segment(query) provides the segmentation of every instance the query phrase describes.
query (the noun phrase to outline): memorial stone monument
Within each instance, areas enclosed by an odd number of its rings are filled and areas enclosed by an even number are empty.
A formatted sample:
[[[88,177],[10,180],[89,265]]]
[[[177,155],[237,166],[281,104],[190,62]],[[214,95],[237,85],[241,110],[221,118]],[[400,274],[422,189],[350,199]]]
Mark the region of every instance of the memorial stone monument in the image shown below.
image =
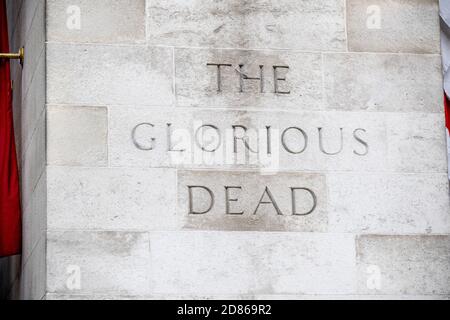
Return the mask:
[[[51,0],[28,1],[8,1],[18,19],[30,19],[31,23],[16,22],[17,35],[39,32],[29,24],[42,23],[37,43],[28,45],[23,75],[18,66],[15,72],[22,77],[22,96],[31,91],[32,111],[17,116],[22,126],[22,157],[30,151],[33,162],[22,162],[25,211],[25,248],[21,277],[13,277],[11,297],[42,299],[155,299],[188,298],[315,299],[449,298],[450,294],[450,213],[437,0],[150,0]],[[27,68],[38,69],[36,91],[28,90]]]

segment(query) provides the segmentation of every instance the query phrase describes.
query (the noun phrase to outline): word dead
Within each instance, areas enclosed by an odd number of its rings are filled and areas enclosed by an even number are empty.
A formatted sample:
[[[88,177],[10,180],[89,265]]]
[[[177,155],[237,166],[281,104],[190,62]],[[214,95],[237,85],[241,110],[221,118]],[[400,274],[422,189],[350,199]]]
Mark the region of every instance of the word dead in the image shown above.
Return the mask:
[[[243,215],[248,214],[257,215],[264,205],[272,210],[276,215],[281,216],[288,214],[294,216],[306,216],[312,214],[317,207],[317,196],[311,189],[303,187],[290,187],[289,189],[291,202],[291,211],[288,213],[281,210],[277,202],[275,197],[270,188],[266,186],[261,196],[255,202],[254,210],[251,212],[244,212],[243,210],[231,209],[233,204],[235,208],[239,201],[239,192],[243,190],[242,186],[224,186],[223,191],[224,192],[225,210],[224,214],[229,215]],[[205,186],[194,186],[187,186],[189,198],[189,215],[204,215],[212,211],[216,203],[216,196],[212,190]],[[310,199],[310,207],[306,211],[300,212],[298,208],[300,207],[297,198],[299,198],[300,192],[308,195]],[[196,200],[200,203],[202,205],[197,205]]]

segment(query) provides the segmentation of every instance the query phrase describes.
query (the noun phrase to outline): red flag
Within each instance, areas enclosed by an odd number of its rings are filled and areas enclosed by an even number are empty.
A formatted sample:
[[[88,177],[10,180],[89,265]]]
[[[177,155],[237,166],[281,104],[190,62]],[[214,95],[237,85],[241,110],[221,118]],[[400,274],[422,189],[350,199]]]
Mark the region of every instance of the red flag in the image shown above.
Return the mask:
[[[12,113],[12,95],[9,60],[4,59],[0,59],[0,257],[15,255],[21,253],[21,222],[19,181]],[[0,0],[0,52],[5,53],[9,53],[8,32],[5,0]]]

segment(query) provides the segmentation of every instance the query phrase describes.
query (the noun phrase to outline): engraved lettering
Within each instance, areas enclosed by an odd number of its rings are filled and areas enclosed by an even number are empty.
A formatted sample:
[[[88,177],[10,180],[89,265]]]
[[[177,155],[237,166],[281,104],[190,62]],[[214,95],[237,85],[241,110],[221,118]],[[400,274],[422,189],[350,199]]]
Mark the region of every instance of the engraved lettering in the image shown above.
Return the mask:
[[[214,196],[213,192],[208,188],[204,186],[188,186],[189,198],[189,215],[202,215],[207,213],[211,211],[214,206],[215,199]],[[207,192],[210,198],[209,205],[206,210],[202,211],[195,211],[194,206],[194,198],[193,191],[194,189],[198,189],[203,190]]]
[[[267,138],[267,154],[272,154],[272,145],[271,130],[271,126],[266,126]]]
[[[243,93],[244,91],[244,80],[259,80],[260,84],[260,93],[264,93],[264,74],[263,69],[264,71],[264,66],[262,65],[259,66],[260,72],[260,76],[258,77],[250,77],[246,74],[242,70],[244,66],[245,65],[241,64],[239,65],[240,85],[240,92]]]
[[[314,192],[311,190],[307,188],[291,188],[292,204],[292,215],[297,216],[305,216],[309,215],[314,212],[317,206],[317,198]],[[311,195],[313,202],[312,208],[310,210],[305,213],[299,213],[297,212],[296,195],[296,191],[300,191],[301,190],[305,191]]]
[[[135,126],[132,131],[132,139],[133,143],[139,150],[146,151],[150,151],[154,149],[154,146],[155,138],[150,138],[151,143],[147,146],[143,143],[139,142],[137,138],[138,130],[141,128],[148,127],[153,129],[154,125],[150,123],[142,123]]]
[[[222,140],[221,133],[217,126],[207,124],[209,125],[203,125],[199,127],[196,131],[195,136],[195,141],[198,147],[202,150],[206,152],[210,152],[212,153],[218,150],[221,144]],[[217,137],[216,142],[216,146],[213,148],[208,150],[204,144],[205,144],[204,138],[203,131],[205,128],[209,128],[215,131]],[[200,132],[201,134],[202,132],[201,140],[199,137]]]
[[[248,142],[248,138],[250,138],[246,135],[247,129],[245,126],[239,125],[234,125],[232,126],[233,130],[234,148],[234,153],[238,153],[237,142],[240,140],[242,140],[244,144],[245,147],[250,151],[254,153],[258,153],[258,150],[254,151],[250,146]],[[237,130],[238,128],[243,130],[244,132],[244,136],[242,137],[238,137],[237,134]]]
[[[265,84],[266,80],[264,74],[264,65],[259,65],[259,76],[249,76],[244,70],[245,64],[240,64],[235,67],[231,64],[225,63],[207,63],[207,67],[215,67],[216,71],[217,91],[219,93],[221,93],[223,89],[223,78],[222,74],[224,68],[229,67],[234,67],[239,75],[239,92],[244,94],[245,90],[245,85],[247,80],[255,80],[259,82],[259,93],[265,93]],[[273,75],[274,94],[282,95],[288,95],[292,92],[286,88],[282,89],[286,84],[286,75],[289,71],[290,67],[285,65],[272,65]]]
[[[320,149],[324,154],[331,155],[338,155],[343,149],[343,144],[344,140],[343,135],[343,128],[340,128],[340,146],[337,152],[327,152],[324,147],[323,138],[323,132],[322,134],[323,128],[318,128],[319,134],[319,145]]]
[[[275,209],[278,215],[283,215],[272,194],[269,188],[267,186],[253,214],[254,215],[256,215],[258,211],[261,204],[271,204]],[[266,195],[267,195],[270,200],[271,201],[263,201]]]
[[[303,153],[306,149],[308,145],[308,138],[305,132],[301,129],[297,127],[291,127],[284,130],[281,137],[282,144],[285,150],[290,153],[293,154],[299,154]],[[295,130],[299,132],[303,137],[304,143],[303,148],[297,151],[295,151],[288,147],[286,141],[285,142],[286,135],[290,130]]]
[[[236,189],[234,190],[242,190],[242,187],[238,186],[239,187],[233,186],[225,186],[226,207],[226,213],[224,214],[231,215],[243,215],[244,213],[244,211],[238,212],[231,212],[231,202],[238,202],[238,199],[236,198],[230,198],[230,190]]]
[[[274,92],[277,94],[289,94],[291,93],[289,89],[289,91],[282,91],[279,87],[279,81],[286,81],[286,77],[280,77],[279,74],[278,69],[284,69],[289,70],[289,66],[275,66],[277,65],[273,66],[274,78]]]
[[[364,146],[365,151],[363,152],[359,152],[355,150],[354,151],[353,150],[354,154],[361,156],[366,156],[369,152],[369,148],[368,143],[361,138],[358,134],[358,132],[362,132],[366,133],[366,130],[361,128],[357,128],[359,129],[354,130],[353,135],[355,139],[356,140],[361,144]]]
[[[216,66],[217,68],[217,92],[221,92],[222,90],[222,75],[221,68],[224,67],[232,67],[232,65],[230,64],[223,64],[207,63],[207,66]]]
[[[169,123],[167,125],[167,134],[168,152],[185,152],[186,150],[187,149],[175,150],[173,149],[172,138],[172,133],[171,129],[172,125],[173,124]]]

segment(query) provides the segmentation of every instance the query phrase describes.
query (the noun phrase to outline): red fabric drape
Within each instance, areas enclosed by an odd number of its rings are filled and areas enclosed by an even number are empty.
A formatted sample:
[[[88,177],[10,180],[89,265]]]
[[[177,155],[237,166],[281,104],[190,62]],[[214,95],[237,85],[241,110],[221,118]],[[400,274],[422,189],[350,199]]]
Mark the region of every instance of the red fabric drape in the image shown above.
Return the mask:
[[[21,222],[19,181],[12,112],[12,96],[10,72],[10,63],[5,59],[0,59],[0,257],[15,255],[20,254],[22,245],[21,240],[22,235]],[[5,0],[0,0],[0,52],[4,53],[9,52],[8,33]]]

